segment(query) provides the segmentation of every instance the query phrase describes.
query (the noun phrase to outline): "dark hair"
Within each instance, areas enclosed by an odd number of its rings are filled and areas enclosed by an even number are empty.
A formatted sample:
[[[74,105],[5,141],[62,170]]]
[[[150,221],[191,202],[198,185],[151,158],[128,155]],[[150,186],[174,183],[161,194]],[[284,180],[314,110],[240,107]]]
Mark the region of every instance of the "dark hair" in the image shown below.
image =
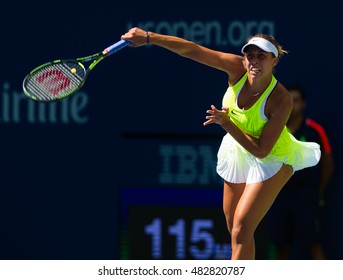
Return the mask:
[[[295,91],[299,92],[302,99],[302,100],[307,101],[307,93],[305,89],[300,85],[292,85],[287,88],[288,91]]]

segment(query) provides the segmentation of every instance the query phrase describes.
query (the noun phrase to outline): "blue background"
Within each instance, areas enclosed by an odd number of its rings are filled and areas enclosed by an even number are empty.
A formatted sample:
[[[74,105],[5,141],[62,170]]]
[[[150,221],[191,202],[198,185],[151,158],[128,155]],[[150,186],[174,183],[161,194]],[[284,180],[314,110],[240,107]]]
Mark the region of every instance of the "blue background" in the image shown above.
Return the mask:
[[[272,1],[235,3],[218,1],[202,4],[198,1],[142,2],[117,3],[113,2],[97,3],[61,0],[57,2],[33,1],[22,3],[17,0],[2,4],[1,28],[0,109],[0,259],[117,259],[120,255],[120,188],[180,188],[195,189],[200,188],[221,189],[221,181],[212,178],[204,183],[194,180],[188,183],[181,181],[167,184],[158,180],[163,164],[159,150],[161,145],[190,146],[199,151],[199,145],[212,146],[214,158],[223,132],[218,126],[202,127],[205,111],[212,104],[219,106],[227,85],[226,74],[182,58],[159,47],[126,48],[100,63],[92,72],[83,89],[75,95],[54,105],[33,103],[22,94],[22,80],[31,69],[52,59],[81,57],[100,51],[115,42],[133,25],[150,26],[149,30],[196,39],[214,49],[238,53],[247,36],[265,26],[274,27],[270,31],[289,53],[281,61],[276,70],[276,78],[285,86],[300,82],[308,91],[309,107],[306,113],[324,125],[331,140],[336,164],[336,172],[327,195],[325,241],[325,248],[330,259],[341,259],[343,255],[341,214],[343,193],[339,176],[342,172],[341,119],[340,105],[343,101],[339,82],[341,77],[340,39],[342,26],[340,10],[329,1],[321,2],[317,5],[296,1],[278,2]],[[214,23],[221,28],[220,38],[214,33],[206,33],[206,28]],[[201,173],[201,165],[205,160],[198,155],[196,170]],[[179,173],[177,159],[170,169]],[[186,29],[175,29],[176,25]]]

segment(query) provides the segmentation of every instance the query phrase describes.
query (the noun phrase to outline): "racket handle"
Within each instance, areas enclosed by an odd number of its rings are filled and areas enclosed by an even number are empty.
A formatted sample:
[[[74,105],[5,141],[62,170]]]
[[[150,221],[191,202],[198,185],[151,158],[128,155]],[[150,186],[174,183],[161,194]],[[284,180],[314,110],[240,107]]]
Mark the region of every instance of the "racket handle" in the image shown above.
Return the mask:
[[[125,40],[121,40],[116,43],[110,46],[104,50],[107,54],[108,56],[116,52],[125,47],[129,44],[130,44],[130,42]]]

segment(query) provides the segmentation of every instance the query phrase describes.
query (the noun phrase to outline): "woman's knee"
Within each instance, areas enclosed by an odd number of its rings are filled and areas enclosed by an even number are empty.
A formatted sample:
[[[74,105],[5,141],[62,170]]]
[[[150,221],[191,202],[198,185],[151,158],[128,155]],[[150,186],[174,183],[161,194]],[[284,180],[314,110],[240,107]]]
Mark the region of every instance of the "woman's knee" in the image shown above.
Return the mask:
[[[231,237],[233,242],[237,244],[239,244],[243,243],[247,240],[250,240],[254,235],[254,230],[252,226],[247,223],[243,220],[238,220],[233,223],[231,231]]]

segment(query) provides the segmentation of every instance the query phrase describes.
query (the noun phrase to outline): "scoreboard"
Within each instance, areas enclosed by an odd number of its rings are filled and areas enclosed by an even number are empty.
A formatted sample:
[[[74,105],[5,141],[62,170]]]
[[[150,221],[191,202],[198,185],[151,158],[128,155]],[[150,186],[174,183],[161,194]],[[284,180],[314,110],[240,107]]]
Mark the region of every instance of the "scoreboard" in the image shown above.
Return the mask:
[[[226,227],[225,218],[221,208],[222,191],[213,189],[202,190],[192,189],[161,189],[152,188],[148,189],[123,189],[121,193],[121,259],[180,259],[229,259],[231,255],[230,237]]]

